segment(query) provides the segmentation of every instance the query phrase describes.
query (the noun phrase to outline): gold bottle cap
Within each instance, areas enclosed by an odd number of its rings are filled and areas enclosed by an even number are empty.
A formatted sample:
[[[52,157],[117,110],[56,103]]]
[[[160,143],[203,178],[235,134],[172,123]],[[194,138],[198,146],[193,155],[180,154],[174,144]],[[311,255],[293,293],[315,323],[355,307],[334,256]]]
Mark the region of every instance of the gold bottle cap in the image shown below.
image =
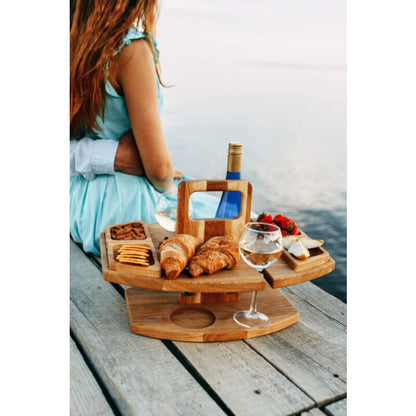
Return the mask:
[[[238,142],[230,142],[228,145],[228,154],[230,155],[234,155],[238,156],[242,155],[242,144]]]
[[[241,170],[242,148],[242,144],[237,142],[230,142],[228,148],[227,170],[227,171],[236,172],[240,172]]]

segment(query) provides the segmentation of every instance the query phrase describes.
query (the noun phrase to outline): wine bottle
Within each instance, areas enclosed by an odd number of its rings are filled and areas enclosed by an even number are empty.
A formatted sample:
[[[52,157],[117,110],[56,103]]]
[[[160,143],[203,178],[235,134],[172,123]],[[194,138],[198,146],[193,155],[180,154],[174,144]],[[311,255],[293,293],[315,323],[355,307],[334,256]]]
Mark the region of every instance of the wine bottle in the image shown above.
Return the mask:
[[[241,199],[241,193],[236,191],[224,191],[221,198],[215,217],[218,218],[233,218],[237,217],[240,211]],[[241,180],[241,169],[242,147],[241,143],[232,142],[228,144],[227,171],[226,178],[227,180],[234,179]]]

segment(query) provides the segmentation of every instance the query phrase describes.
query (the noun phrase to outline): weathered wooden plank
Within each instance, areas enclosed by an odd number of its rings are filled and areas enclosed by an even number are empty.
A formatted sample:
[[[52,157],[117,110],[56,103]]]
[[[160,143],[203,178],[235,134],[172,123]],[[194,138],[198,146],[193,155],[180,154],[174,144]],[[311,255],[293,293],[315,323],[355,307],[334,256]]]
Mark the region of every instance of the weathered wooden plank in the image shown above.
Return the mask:
[[[308,283],[291,286],[286,288],[286,294],[292,293],[297,296],[307,301],[312,304],[318,309],[332,318],[338,321],[345,326],[347,325],[347,309],[346,304],[332,295],[322,290],[316,285],[311,282],[306,282]],[[321,296],[323,291],[326,296]]]
[[[113,416],[114,414],[104,396],[96,380],[89,369],[73,340],[71,338],[70,343],[70,412],[71,416]]]
[[[318,408],[314,408],[310,410],[305,412],[302,412],[300,416],[325,416],[327,415]]]
[[[305,282],[297,287],[281,288],[285,295],[298,310],[300,314],[300,321],[306,326],[317,333],[324,338],[330,340],[332,344],[337,345],[346,350],[346,325],[338,319],[339,314],[335,317],[330,311],[331,309],[327,307],[324,311],[325,299],[328,299],[328,304],[336,304],[339,306],[338,311],[342,310],[346,311],[346,305],[326,292],[309,282]],[[318,290],[321,296],[309,297],[311,291],[316,293]],[[338,313],[334,312],[335,316]]]
[[[338,401],[330,404],[328,405],[324,408],[325,412],[330,416],[346,416],[347,414],[347,399],[345,398],[343,399]]]
[[[93,363],[95,369],[116,405],[123,415],[205,415],[224,415],[223,411],[170,352],[160,340],[138,336],[130,332],[126,308],[124,300],[110,283],[103,281],[101,274],[76,245],[71,241],[71,256],[70,260],[71,276],[71,328],[74,334]]]
[[[248,416],[260,415],[264,416],[269,415],[277,416],[282,415],[290,415],[312,407],[314,403],[311,399],[271,365],[242,341],[225,342],[201,344],[196,344],[181,342],[174,343],[216,392],[227,406],[235,415]]]
[[[250,345],[270,362],[312,398],[319,405],[323,404],[336,398],[341,397],[346,394],[346,385],[335,372],[340,370],[337,360],[344,360],[345,351],[333,345],[327,340],[318,336],[300,323],[282,331],[263,337],[245,340]],[[329,355],[324,355],[327,350]]]
[[[275,366],[314,400],[318,405],[322,405],[337,398],[342,398],[346,393],[346,329],[338,320],[334,319],[325,312],[315,306],[312,302],[313,298],[302,297],[302,292],[298,290],[296,296],[291,290],[287,296],[293,304],[300,312],[300,321],[289,328],[265,337],[254,338],[245,341]],[[320,299],[326,297],[327,293],[318,288],[320,292]],[[307,282],[299,286],[311,286],[311,283]],[[284,288],[285,296],[289,288]]]

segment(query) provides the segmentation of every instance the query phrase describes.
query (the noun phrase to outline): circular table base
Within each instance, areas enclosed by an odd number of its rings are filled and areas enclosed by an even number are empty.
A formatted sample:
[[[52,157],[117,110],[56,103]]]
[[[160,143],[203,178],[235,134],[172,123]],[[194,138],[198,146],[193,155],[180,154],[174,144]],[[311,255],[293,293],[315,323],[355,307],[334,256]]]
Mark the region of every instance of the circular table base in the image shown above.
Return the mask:
[[[252,338],[272,333],[285,328],[297,322],[299,318],[299,314],[297,310],[288,300],[279,289],[268,288],[258,292],[257,303],[258,311],[267,315],[271,321],[267,327],[254,329],[242,327],[234,321],[233,316],[236,311],[248,309],[251,301],[251,292],[242,292],[239,302],[225,302],[201,304],[181,305],[178,301],[178,293],[155,291],[137,288],[130,288],[126,290],[125,295],[131,330],[134,333],[155,338],[179,341],[204,342],[225,341]]]

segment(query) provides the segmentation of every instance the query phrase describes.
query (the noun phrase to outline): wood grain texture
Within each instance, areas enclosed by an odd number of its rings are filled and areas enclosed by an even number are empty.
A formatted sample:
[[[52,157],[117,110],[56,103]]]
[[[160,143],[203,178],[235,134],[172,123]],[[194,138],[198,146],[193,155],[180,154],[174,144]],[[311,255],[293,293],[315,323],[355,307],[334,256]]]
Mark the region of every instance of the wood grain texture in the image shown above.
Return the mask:
[[[314,310],[318,310],[322,315],[326,316],[330,319],[338,322],[345,331],[347,324],[347,309],[346,304],[334,296],[324,291],[314,284],[309,283],[305,283],[284,288],[283,291],[287,297],[294,300],[297,304],[300,300],[304,304],[308,304],[313,305]],[[308,311],[304,310],[306,314]],[[312,319],[311,323],[313,323]]]
[[[301,322],[297,322],[295,331],[292,326],[284,331],[271,334],[267,337],[246,340],[252,347],[285,374],[290,375],[290,379],[311,397],[319,406],[335,398],[342,398],[346,393],[346,383],[340,378],[338,373],[342,371],[341,365],[338,360],[344,361],[345,352],[342,348],[332,345],[328,341],[309,330]]]
[[[309,282],[304,283],[296,286],[293,286],[281,289],[285,295],[298,309],[302,318],[302,323],[311,330],[318,333],[322,337],[345,350],[347,336],[345,314],[346,316],[346,305],[338,299],[324,291],[315,285]],[[321,299],[315,301],[311,294],[315,293],[317,299]],[[342,365],[346,366],[345,358]]]
[[[70,416],[77,416],[87,415],[92,416],[113,416],[114,414],[104,396],[96,380],[89,369],[77,347],[72,339],[70,339]]]
[[[302,260],[298,259],[285,249],[283,251],[281,261],[276,262],[264,271],[264,275],[269,284],[274,288],[284,287],[294,285],[315,279],[327,274],[335,269],[335,261],[330,257],[329,252],[322,247],[311,249],[310,250],[311,257]],[[300,229],[300,233],[304,236],[308,237],[309,236]]]
[[[131,333],[124,299],[111,285],[103,280],[100,272],[73,242],[71,242],[70,269],[71,267],[70,307],[71,329],[93,364],[103,383],[122,414],[129,415],[167,415],[176,416],[180,414],[223,415],[224,413],[199,384],[159,340],[139,336]]]
[[[193,365],[227,405],[233,415],[246,416],[282,416],[293,415],[314,406],[314,402],[285,375],[279,371],[258,353],[243,341],[233,341],[229,342],[207,343],[196,344],[184,342],[174,342],[175,346],[184,354],[187,360]]]
[[[186,233],[202,239],[204,242],[210,238],[215,236],[222,235],[227,236],[238,242],[240,236],[245,224],[250,221],[252,191],[252,187],[250,183],[244,180],[185,180],[180,182],[178,189],[178,204],[177,233]],[[241,203],[239,215],[235,218],[219,219],[194,219],[189,216],[189,199],[194,192],[206,192],[208,191],[236,191],[241,193]]]
[[[130,324],[132,332],[151,337],[172,340],[199,342],[206,342],[225,341],[243,339],[261,336],[272,332],[281,330],[297,322],[299,316],[297,311],[287,300],[280,291],[268,288],[258,293],[258,310],[266,314],[272,320],[267,328],[250,329],[241,327],[233,320],[233,314],[239,310],[247,310],[251,300],[251,293],[243,293],[239,302],[210,303],[197,305],[182,305],[178,304],[177,294],[131,288],[125,291],[125,295]],[[183,323],[178,319],[173,319],[180,312],[184,317]]]
[[[327,262],[330,258],[329,254],[323,247],[318,247],[313,249],[309,249],[310,257],[306,259],[300,259],[296,258],[293,254],[289,253],[287,249],[283,249],[283,259],[293,270],[298,271],[309,269],[313,267],[318,266]]]
[[[299,415],[302,416],[327,416],[326,413],[322,412],[319,408],[314,408],[307,411],[303,412]]]
[[[296,308],[300,310],[300,319],[298,323],[279,332],[261,337],[249,339],[245,341],[258,355],[275,367],[277,374],[281,373],[311,398],[314,406],[323,405],[335,399],[346,395],[346,328],[337,319],[345,309],[345,304],[329,295],[310,282],[296,286],[296,296],[291,291],[292,287],[282,289],[285,295],[290,294],[292,302]],[[231,384],[239,381],[233,381],[233,372],[228,373],[226,369],[221,370],[221,364],[211,367],[200,362],[207,357],[215,362],[224,363],[230,360],[230,364],[234,366],[234,361],[226,355],[228,351],[220,358],[210,356],[211,348],[221,349],[221,343],[198,344],[194,353],[190,343],[174,342],[180,350],[200,371],[236,414],[247,414],[236,404],[234,408],[230,403],[233,399],[228,399],[228,395],[236,395],[228,389]],[[273,415],[278,414],[276,408],[280,406],[283,399],[280,394],[276,394],[274,403],[258,404],[255,398],[252,404],[247,405],[250,412],[256,412],[250,408],[257,405],[258,415]],[[313,416],[321,415],[319,409],[312,409],[311,402],[302,402],[304,406],[302,410],[310,409]],[[246,397],[253,398],[249,391],[243,388],[239,397],[243,401]],[[246,366],[257,366],[249,360],[242,356],[245,361],[244,368],[240,376],[246,371]],[[321,310],[321,306],[327,298],[329,305],[327,311]],[[283,405],[282,414],[292,415],[288,408]],[[320,300],[317,307],[309,299],[318,299],[320,294]],[[225,343],[223,348],[228,348],[238,341]],[[333,336],[335,340],[335,346],[331,343]],[[257,379],[253,376],[250,376],[254,383]],[[331,310],[335,314],[335,320],[331,315]],[[273,387],[277,385],[275,380]]]
[[[199,293],[185,293],[179,295],[179,304],[200,304],[222,302],[235,302],[240,300],[240,293],[236,292],[224,293],[203,293],[197,292]]]
[[[347,391],[346,352],[346,327],[336,319],[331,316],[329,310],[324,311],[314,305],[309,296],[310,292],[320,293],[323,303],[325,298],[330,296],[313,284],[307,282],[297,286],[297,295],[291,292],[292,287],[281,289],[299,311],[300,319],[296,325],[265,337],[247,340],[251,346],[292,380],[295,384],[299,386],[320,406],[325,404],[337,398],[340,399],[345,396]],[[333,303],[332,309],[345,310],[345,304],[335,298],[329,298],[329,303]]]
[[[325,406],[325,410],[329,416],[346,416],[347,414],[347,398],[343,399]]]
[[[299,270],[293,270],[284,260],[283,254],[281,259],[273,264],[263,272],[265,278],[272,288],[277,288],[295,285],[321,277],[329,273],[335,269],[335,262],[333,259],[329,258],[325,263]]]

